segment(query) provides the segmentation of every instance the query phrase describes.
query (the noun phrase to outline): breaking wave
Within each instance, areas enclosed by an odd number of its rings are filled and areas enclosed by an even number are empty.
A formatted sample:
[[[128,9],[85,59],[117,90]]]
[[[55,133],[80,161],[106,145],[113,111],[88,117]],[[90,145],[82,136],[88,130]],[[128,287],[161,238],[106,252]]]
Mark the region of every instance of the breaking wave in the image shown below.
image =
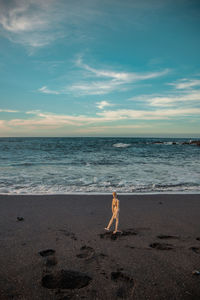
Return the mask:
[[[119,143],[115,143],[117,144],[113,144],[113,147],[120,148],[125,148],[131,146],[131,144]]]

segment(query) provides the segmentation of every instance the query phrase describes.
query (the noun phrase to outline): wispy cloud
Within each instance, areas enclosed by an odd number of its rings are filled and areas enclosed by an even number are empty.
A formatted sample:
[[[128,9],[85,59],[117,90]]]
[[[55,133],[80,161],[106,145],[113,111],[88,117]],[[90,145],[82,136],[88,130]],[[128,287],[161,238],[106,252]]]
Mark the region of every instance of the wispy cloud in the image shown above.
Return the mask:
[[[77,80],[76,82],[72,82],[70,86],[68,85],[64,85],[58,89],[49,89],[46,85],[38,89],[39,92],[51,94],[67,94],[71,93],[76,96],[95,95],[102,95],[111,93],[115,91],[119,91],[121,92],[133,88],[135,83],[138,82],[163,76],[169,72],[169,68],[164,70],[156,72],[137,73],[131,72],[120,72],[101,69],[94,68],[84,63],[80,57],[75,61],[75,66],[79,68],[76,72],[76,78],[81,78],[81,80]]]
[[[43,112],[38,110],[34,111],[28,111],[24,114],[30,117],[17,118],[9,120],[0,120],[0,135],[3,136],[19,135],[25,135],[29,136],[30,132],[34,135],[40,135],[44,134],[50,136],[57,133],[57,134],[62,132],[64,135],[81,134],[87,134],[110,133],[116,134],[121,131],[123,133],[132,130],[145,130],[149,127],[153,129],[157,128],[157,120],[169,120],[171,122],[183,119],[191,121],[191,116],[195,121],[195,117],[199,116],[200,112],[200,108],[192,108],[190,109],[159,109],[152,111],[123,109],[125,110],[111,110],[100,112],[93,116],[83,115],[75,115],[56,114],[48,112]],[[133,121],[133,125],[129,123]],[[152,121],[156,121],[153,124]]]
[[[182,79],[180,80],[176,80],[178,81],[172,83],[168,83],[167,86],[172,86],[172,89],[163,92],[163,94],[151,94],[141,95],[130,98],[129,99],[129,100],[146,102],[147,105],[158,107],[170,107],[185,106],[185,105],[194,107],[195,106],[200,102],[200,89],[196,88],[195,90],[193,86],[200,86],[200,80],[198,79],[192,80],[194,79]]]
[[[178,104],[179,103],[190,103],[194,101],[200,101],[200,90],[191,90],[193,91],[189,92],[179,95],[173,95],[149,98],[148,101],[151,106],[173,106]]]
[[[111,70],[94,68],[83,62],[82,58],[80,56],[76,61],[76,65],[80,68],[87,72],[85,75],[85,80],[74,84],[68,89],[72,92],[79,95],[98,95],[105,94],[109,93],[113,91],[119,90],[121,91],[129,89],[131,87],[130,85],[136,82],[155,78],[160,77],[165,75],[169,72],[169,68],[161,71],[155,72],[138,73],[132,72],[120,72]],[[95,79],[98,78],[99,80]]]
[[[0,1],[0,33],[5,36],[13,42],[19,43],[25,46],[36,48],[44,46],[48,44],[62,35],[61,30],[57,30],[60,20],[62,17],[61,13],[58,8],[60,7],[58,2],[55,6],[55,1],[51,0],[19,0],[15,1]]]
[[[119,85],[120,87],[123,83],[119,81],[93,81],[91,82],[83,82],[72,84],[72,86],[68,88],[69,92],[71,92],[75,95],[79,96],[92,95],[102,95],[107,94],[119,89]]]
[[[46,86],[44,86],[40,88],[39,87],[38,91],[45,94],[53,94],[57,95],[61,94],[61,92],[53,90],[48,89]]]
[[[4,109],[0,109],[0,112],[13,113],[18,113],[19,111],[18,110]]]
[[[118,80],[126,82],[131,82],[135,81],[148,79],[162,76],[168,73],[169,71],[169,69],[165,69],[165,70],[159,72],[141,73],[142,74],[131,72],[120,72],[112,71],[108,70],[98,69],[92,67],[87,64],[83,63],[82,59],[80,56],[76,61],[77,66],[79,66],[84,69],[94,74],[98,77],[106,77],[110,78],[114,80]]]
[[[111,111],[103,111],[96,114],[100,116],[106,120],[110,120],[109,121],[130,119],[137,120],[135,119],[142,120],[156,120],[167,119],[171,119],[178,116],[185,117],[193,115],[197,115],[200,114],[200,107],[199,109],[195,108],[187,109],[182,108],[178,109],[163,109],[151,111],[143,110],[133,110],[127,109]]]
[[[184,78],[186,79],[182,79],[174,83],[172,83],[168,84],[174,86],[174,88],[179,89],[177,90],[182,89],[186,89],[191,88],[195,86],[200,86],[200,80],[198,79],[190,79]]]
[[[97,102],[96,104],[99,109],[103,109],[105,107],[112,106],[115,104],[112,104],[107,101],[100,101],[102,102]]]
[[[180,117],[182,118],[190,116],[196,116],[200,114],[200,109],[194,108],[190,109],[163,109],[151,111],[141,110],[130,110],[126,109],[120,110],[111,110],[100,112],[93,116],[81,115],[72,115],[56,114],[48,112],[34,111],[27,111],[26,114],[31,116],[29,119],[21,118],[9,120],[1,120],[1,127],[5,129],[5,127],[10,128],[17,129],[24,128],[32,130],[38,129],[52,129],[63,128],[69,126],[71,126],[75,128],[85,126],[98,126],[94,124],[101,124],[102,128],[108,126],[129,128],[131,127],[136,128],[142,124],[132,124],[134,125],[123,124],[123,120],[158,120],[171,119]],[[106,122],[112,123],[117,121],[118,121],[118,125],[105,125]]]

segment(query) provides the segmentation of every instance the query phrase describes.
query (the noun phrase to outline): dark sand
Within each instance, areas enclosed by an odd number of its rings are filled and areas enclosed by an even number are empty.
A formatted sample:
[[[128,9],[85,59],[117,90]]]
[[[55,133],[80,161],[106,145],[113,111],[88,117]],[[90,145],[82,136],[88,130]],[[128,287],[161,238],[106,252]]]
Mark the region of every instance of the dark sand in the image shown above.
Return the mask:
[[[200,299],[200,275],[192,275],[193,270],[200,270],[200,195],[129,195],[120,197],[120,229],[124,232],[120,235],[114,236],[105,233],[104,228],[107,224],[111,216],[111,207],[112,196],[99,195],[36,196],[2,196],[0,198],[0,299],[39,299],[43,300],[60,299],[135,299],[139,300],[148,299],[156,300],[169,299],[169,300]],[[21,221],[17,220],[17,217],[23,217]]]

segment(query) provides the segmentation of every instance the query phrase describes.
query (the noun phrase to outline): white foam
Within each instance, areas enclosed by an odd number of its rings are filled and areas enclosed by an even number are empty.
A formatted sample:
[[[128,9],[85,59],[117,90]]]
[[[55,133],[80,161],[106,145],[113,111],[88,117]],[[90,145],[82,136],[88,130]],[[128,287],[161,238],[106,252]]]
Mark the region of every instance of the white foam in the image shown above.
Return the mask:
[[[132,144],[119,143],[115,143],[117,144],[113,144],[113,147],[120,148],[125,148],[130,146]]]

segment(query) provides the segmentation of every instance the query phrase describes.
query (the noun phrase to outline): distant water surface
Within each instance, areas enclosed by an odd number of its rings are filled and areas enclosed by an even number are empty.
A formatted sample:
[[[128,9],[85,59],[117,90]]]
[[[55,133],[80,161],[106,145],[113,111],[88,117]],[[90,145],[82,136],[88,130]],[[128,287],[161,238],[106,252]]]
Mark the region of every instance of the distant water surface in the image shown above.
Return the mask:
[[[81,192],[86,193],[91,192],[100,193],[116,191],[123,193],[168,192],[200,192],[200,147],[196,145],[183,145],[182,143],[190,139],[159,139],[137,138],[0,138],[0,194],[60,194]]]

